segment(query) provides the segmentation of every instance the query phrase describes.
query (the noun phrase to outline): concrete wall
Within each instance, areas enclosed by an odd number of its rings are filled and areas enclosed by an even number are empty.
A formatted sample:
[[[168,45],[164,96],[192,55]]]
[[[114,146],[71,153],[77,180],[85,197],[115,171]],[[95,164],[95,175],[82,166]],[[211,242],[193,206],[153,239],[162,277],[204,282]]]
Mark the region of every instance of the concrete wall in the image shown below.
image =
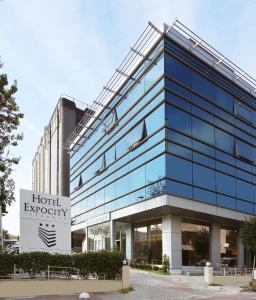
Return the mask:
[[[82,115],[83,111],[77,108],[74,102],[64,98],[60,98],[51,118],[48,126],[45,127],[43,136],[42,137],[36,153],[32,162],[32,189],[38,192],[42,192],[62,195],[65,196],[69,196],[69,155],[68,151],[64,149],[64,144],[68,137],[76,126]]]
[[[79,279],[79,280],[32,280],[25,279],[17,280],[0,280],[0,297],[27,297],[49,295],[66,295],[75,294],[83,292],[106,292],[117,291],[124,288],[128,288],[130,285],[130,266],[122,266],[122,280],[98,280],[94,279],[86,280]]]
[[[67,295],[79,293],[84,292],[105,292],[116,291],[122,289],[122,280],[0,280],[0,297],[6,298],[7,297],[31,297],[35,296],[58,295]]]

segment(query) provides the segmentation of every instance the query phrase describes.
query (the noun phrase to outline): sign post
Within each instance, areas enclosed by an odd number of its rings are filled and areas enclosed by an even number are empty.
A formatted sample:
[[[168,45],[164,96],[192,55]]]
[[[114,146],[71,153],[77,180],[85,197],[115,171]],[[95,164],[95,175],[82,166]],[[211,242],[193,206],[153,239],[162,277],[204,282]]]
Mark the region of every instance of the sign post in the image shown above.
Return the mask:
[[[42,251],[46,252],[71,254],[71,222],[70,201],[69,197],[41,193],[20,189],[20,252]]]

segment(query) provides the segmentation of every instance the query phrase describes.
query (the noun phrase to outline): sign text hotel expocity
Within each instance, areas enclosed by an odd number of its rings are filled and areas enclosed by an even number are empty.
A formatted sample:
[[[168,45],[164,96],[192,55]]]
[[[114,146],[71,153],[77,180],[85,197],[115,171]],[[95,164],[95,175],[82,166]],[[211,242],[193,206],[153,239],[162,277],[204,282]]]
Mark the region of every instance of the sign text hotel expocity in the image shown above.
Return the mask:
[[[66,217],[68,209],[64,209],[60,203],[59,198],[49,198],[43,197],[39,194],[33,193],[31,202],[24,202],[24,212],[40,214],[52,216],[62,217]]]
[[[45,251],[53,253],[60,253],[71,254],[71,207],[70,198],[59,195],[48,194],[39,192],[21,189],[20,192],[20,252]]]

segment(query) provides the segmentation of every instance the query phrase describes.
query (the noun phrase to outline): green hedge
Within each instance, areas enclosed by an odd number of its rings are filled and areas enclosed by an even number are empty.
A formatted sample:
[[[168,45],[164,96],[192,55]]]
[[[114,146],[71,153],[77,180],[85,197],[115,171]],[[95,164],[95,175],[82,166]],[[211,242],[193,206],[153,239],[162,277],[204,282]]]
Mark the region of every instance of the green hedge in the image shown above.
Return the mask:
[[[17,268],[21,268],[24,272],[28,272],[32,276],[36,273],[47,272],[48,265],[52,266],[67,267],[73,267],[79,269],[79,273],[84,279],[91,275],[100,279],[115,279],[120,277],[120,273],[124,257],[122,253],[114,251],[115,252],[105,251],[101,251],[99,252],[91,252],[71,255],[57,254],[52,254],[44,252],[35,252],[15,254],[8,254],[4,253],[0,254],[0,276],[3,277],[13,273],[14,264],[16,264]]]

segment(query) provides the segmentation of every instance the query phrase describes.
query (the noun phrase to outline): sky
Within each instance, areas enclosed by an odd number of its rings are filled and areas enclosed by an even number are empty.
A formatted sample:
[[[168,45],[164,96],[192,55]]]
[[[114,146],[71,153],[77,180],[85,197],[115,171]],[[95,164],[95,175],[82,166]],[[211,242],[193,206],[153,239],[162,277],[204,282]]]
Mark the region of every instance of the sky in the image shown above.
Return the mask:
[[[9,212],[3,219],[3,227],[13,234],[19,234],[19,188],[31,189],[32,183],[32,160],[44,128],[48,123],[54,108],[61,94],[67,94],[89,104],[93,101],[130,49],[150,21],[162,31],[163,23],[170,24],[177,18],[209,43],[255,78],[256,74],[256,20],[255,16],[256,6],[256,0],[119,0],[0,0],[0,50],[1,60],[4,64],[0,72],[8,74],[9,82],[18,81],[18,91],[16,95],[16,100],[24,117],[19,128],[24,134],[24,140],[13,150],[13,154],[21,157],[20,165],[16,166],[13,175],[16,185],[16,202],[9,207]]]

